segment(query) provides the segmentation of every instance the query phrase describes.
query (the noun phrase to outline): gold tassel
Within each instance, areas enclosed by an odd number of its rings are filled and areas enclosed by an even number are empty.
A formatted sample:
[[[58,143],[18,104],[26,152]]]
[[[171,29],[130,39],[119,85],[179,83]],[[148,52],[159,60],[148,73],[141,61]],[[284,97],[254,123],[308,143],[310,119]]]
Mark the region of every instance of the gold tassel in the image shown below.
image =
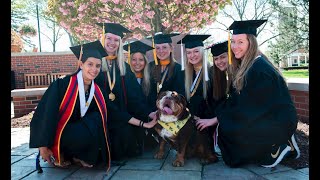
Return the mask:
[[[105,27],[103,22],[103,26],[102,39],[102,44],[104,48],[105,46]]]
[[[128,64],[131,65],[130,60],[130,42],[128,45]]]
[[[228,61],[230,66],[232,64],[231,59],[231,42],[230,37],[230,33],[228,30]]]
[[[154,48],[153,51],[153,56],[155,63],[155,65],[159,65],[158,64],[156,53],[154,41],[154,39],[152,36],[152,47]]]

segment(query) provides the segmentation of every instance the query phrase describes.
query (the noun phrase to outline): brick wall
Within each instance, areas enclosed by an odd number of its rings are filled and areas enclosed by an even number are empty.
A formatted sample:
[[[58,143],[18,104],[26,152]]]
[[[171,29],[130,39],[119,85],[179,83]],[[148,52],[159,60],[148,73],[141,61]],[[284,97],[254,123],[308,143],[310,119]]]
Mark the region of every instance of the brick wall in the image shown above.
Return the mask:
[[[13,97],[14,111],[15,117],[20,117],[29,113],[33,111],[38,104],[40,100],[42,97],[42,95],[32,95],[28,96],[19,96]]]
[[[30,52],[26,53],[11,53],[11,70],[14,71],[15,77],[15,81],[16,89],[24,89],[24,74],[27,73],[31,74],[42,73],[49,73],[70,72],[70,73],[75,71],[77,67],[77,60],[73,53],[69,52],[57,52],[53,53],[43,52]]]
[[[304,91],[290,90],[290,92],[292,99],[294,102],[297,112],[298,117],[302,120],[305,121],[309,120],[309,93],[308,91]]]

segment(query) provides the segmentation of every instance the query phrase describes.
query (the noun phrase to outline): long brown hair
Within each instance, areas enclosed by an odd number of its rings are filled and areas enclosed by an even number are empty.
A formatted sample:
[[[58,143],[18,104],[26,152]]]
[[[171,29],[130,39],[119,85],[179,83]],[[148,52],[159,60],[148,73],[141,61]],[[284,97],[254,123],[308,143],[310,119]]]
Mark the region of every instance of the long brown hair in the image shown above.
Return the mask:
[[[227,71],[221,71],[213,62],[212,82],[213,80],[212,86],[213,84],[213,98],[216,100],[218,100],[224,97],[227,93],[228,89],[227,90],[228,85],[227,80]]]
[[[235,58],[234,53],[232,53],[232,64],[228,67],[230,67],[229,70],[232,76],[232,85],[236,90],[239,93],[242,89],[244,86],[246,82],[245,75],[246,75],[248,71],[256,60],[256,57],[260,55],[264,57],[272,66],[276,70],[278,71],[281,76],[282,76],[282,74],[277,67],[275,67],[271,61],[259,50],[257,40],[255,36],[251,34],[246,34],[249,42],[249,46],[247,51],[245,53],[244,57],[240,60]]]

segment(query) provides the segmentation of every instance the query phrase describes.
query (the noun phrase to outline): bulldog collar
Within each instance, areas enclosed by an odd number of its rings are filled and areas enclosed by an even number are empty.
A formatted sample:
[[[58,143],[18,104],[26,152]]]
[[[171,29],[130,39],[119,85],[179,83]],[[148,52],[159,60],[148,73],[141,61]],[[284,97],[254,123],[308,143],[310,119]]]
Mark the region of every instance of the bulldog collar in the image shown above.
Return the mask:
[[[169,122],[167,123],[160,120],[158,120],[158,123],[165,129],[175,136],[176,136],[179,131],[186,123],[191,116],[190,112],[188,116],[188,117],[182,120],[180,120],[173,122]]]

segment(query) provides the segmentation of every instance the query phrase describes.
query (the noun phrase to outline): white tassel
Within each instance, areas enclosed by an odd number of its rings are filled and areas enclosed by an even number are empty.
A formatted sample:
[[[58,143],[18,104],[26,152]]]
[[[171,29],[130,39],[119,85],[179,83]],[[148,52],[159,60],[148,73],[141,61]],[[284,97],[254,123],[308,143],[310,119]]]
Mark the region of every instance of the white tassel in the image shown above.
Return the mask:
[[[181,47],[180,45],[181,49],[181,70],[183,71],[185,69],[184,64],[184,57],[183,48],[182,39],[181,41],[181,45],[180,43]]]
[[[208,72],[208,61],[207,63],[208,55],[208,50],[205,50],[204,65],[205,80],[206,81],[210,80],[209,79]]]

